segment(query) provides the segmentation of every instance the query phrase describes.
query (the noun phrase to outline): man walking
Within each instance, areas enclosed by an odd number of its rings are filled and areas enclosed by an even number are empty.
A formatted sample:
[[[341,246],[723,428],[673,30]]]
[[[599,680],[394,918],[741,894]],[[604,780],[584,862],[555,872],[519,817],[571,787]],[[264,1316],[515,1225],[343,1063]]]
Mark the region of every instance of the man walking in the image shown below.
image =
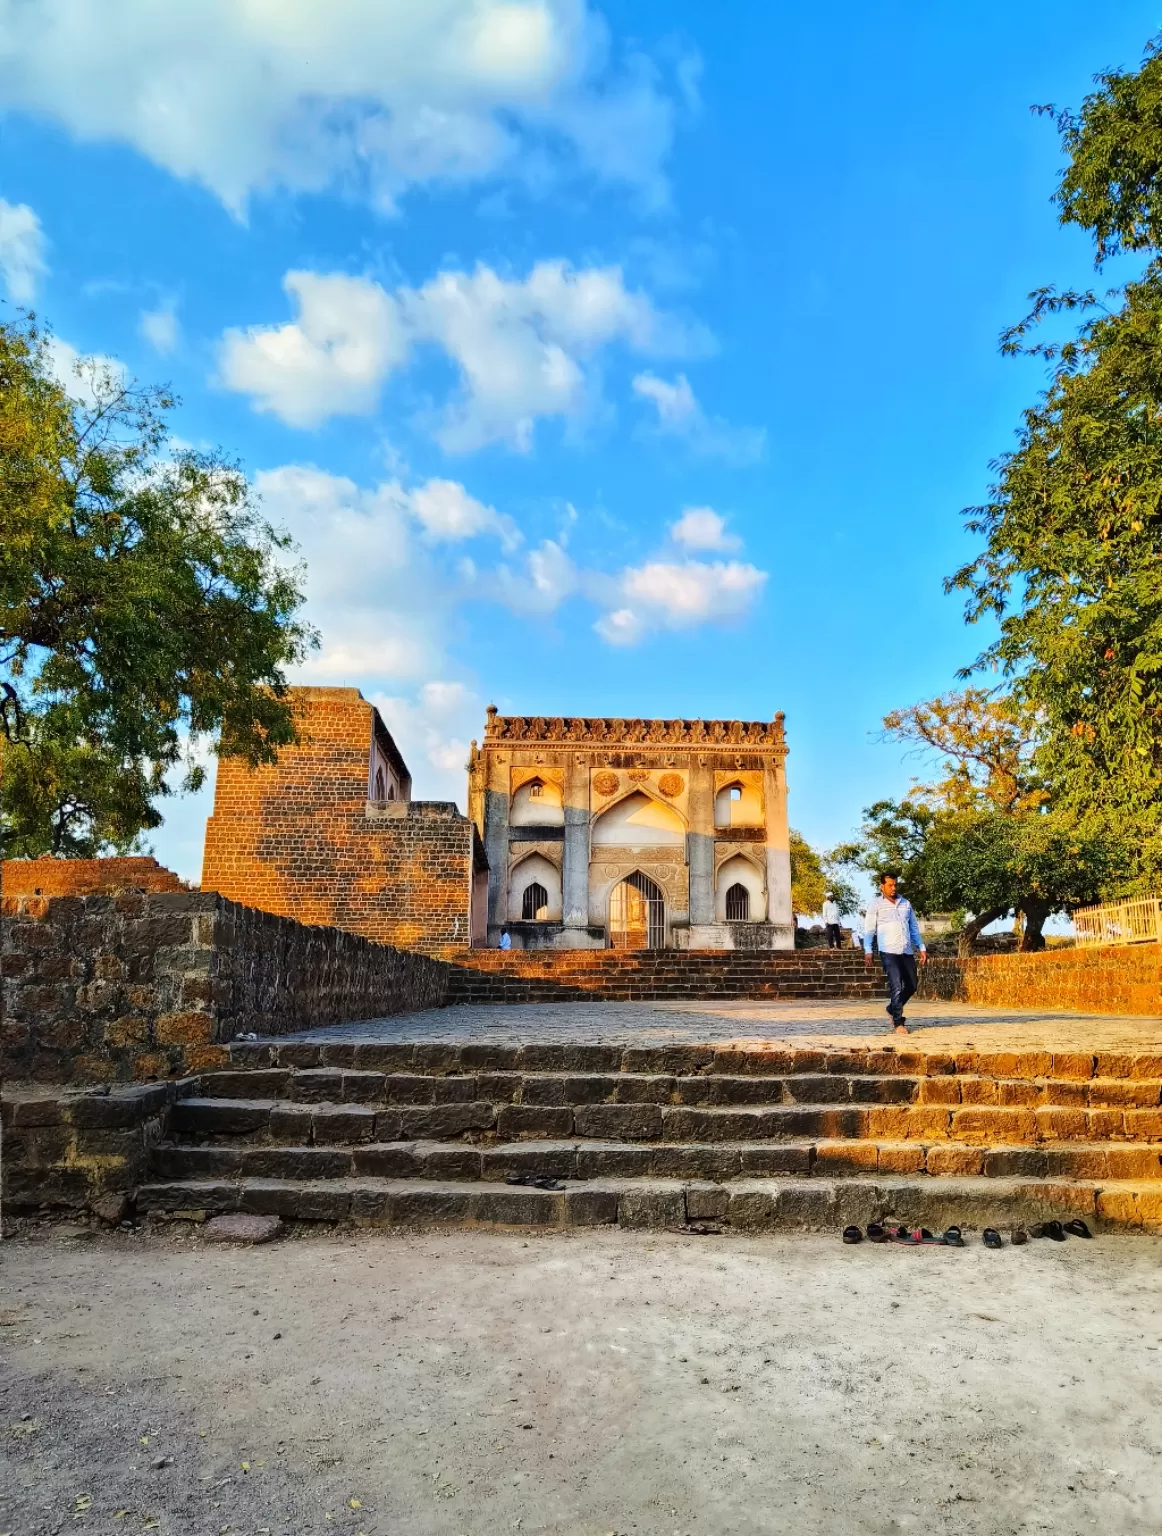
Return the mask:
[[[904,1012],[907,1003],[915,993],[918,985],[916,955],[926,964],[927,954],[911,902],[897,895],[897,877],[893,871],[881,875],[880,895],[873,899],[867,911],[864,924],[865,967],[870,968],[873,942],[878,945],[880,959],[889,985],[889,1002],[886,1010],[892,1018],[897,1033],[908,1033]]]
[[[822,916],[826,931],[827,945],[828,949],[840,949],[842,942],[840,923],[841,917],[840,909],[834,898],[834,894],[828,891],[822,909]]]

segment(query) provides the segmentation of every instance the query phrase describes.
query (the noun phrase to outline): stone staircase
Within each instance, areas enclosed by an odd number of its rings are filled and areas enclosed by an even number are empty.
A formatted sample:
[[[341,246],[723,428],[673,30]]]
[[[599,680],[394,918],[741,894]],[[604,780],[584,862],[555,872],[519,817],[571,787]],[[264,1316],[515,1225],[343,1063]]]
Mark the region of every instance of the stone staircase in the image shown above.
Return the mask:
[[[823,949],[775,952],[736,951],[464,950],[452,956],[447,1004],[537,1003],[601,999],[609,1001],[719,999],[754,1000],[876,998],[888,995],[880,967],[866,968],[861,953],[851,949],[835,951]]]
[[[930,1226],[1006,1224],[1077,1213],[1108,1227],[1162,1228],[1162,1055],[963,1051],[954,1055],[870,1046],[821,1049],[656,1045],[442,1043],[346,1039],[327,1043],[235,1043],[229,1068],[181,1083],[164,1136],[152,1149],[150,1181],[138,1189],[138,1208],[159,1213],[250,1211],[303,1220],[412,1224],[665,1227],[712,1219],[744,1231],[784,1228],[828,1229],[885,1218]],[[565,1182],[563,1192],[511,1187],[504,1182],[513,1173],[547,1174]]]

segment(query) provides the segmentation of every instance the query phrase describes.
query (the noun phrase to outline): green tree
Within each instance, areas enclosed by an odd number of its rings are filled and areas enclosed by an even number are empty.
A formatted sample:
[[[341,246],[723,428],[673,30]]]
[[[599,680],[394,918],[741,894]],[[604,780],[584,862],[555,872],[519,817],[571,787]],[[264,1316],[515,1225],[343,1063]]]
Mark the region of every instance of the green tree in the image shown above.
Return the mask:
[[[67,388],[53,375],[46,336],[30,316],[0,324],[0,748],[5,786],[0,829],[6,852],[80,855],[132,847],[139,833],[160,823],[157,802],[176,788],[195,788],[203,778],[190,743],[212,735],[218,752],[255,763],[271,761],[296,732],[283,669],[303,656],[315,637],[296,615],[301,602],[297,574],[282,563],[290,544],[259,517],[240,468],[219,454],[176,449],[169,439],[166,418],[177,402],[167,391],[126,384],[113,369],[82,364],[75,386]]]
[[[1145,270],[1111,294],[1038,292],[1030,315],[1001,339],[1004,352],[1040,355],[1049,365],[1048,387],[1023,416],[1016,447],[996,460],[988,501],[968,512],[968,528],[984,540],[984,550],[946,583],[967,593],[967,618],[996,618],[1000,633],[974,666],[1002,670],[1019,705],[1035,713],[1041,730],[1034,760],[1058,810],[1069,815],[1087,839],[1105,832],[1132,849],[1124,887],[1153,887],[1162,876],[1162,347],[1162,57],[1155,42],[1137,71],[1107,71],[1078,113],[1055,113],[1068,161],[1056,196],[1062,220],[1092,232],[1098,266],[1118,251],[1142,255]],[[1077,325],[1065,341],[1047,337],[1041,322],[1052,321],[1055,333],[1073,315]]]
[[[791,893],[793,915],[812,915],[820,913],[825,896],[830,890],[843,913],[852,913],[859,909],[859,898],[852,884],[845,877],[831,855],[820,855],[797,830],[790,829]]]

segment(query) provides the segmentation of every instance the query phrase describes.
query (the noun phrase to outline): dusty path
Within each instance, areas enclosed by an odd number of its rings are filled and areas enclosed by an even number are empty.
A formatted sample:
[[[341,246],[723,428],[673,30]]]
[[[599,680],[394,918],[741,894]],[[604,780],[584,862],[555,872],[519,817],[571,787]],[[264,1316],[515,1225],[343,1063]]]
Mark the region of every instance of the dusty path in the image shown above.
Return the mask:
[[[0,1532],[18,1536],[67,1531],[243,1536],[337,1532],[383,1536],[490,1536],[517,1531],[629,1536],[879,1533],[1158,1532],[1162,1519],[1162,1239],[1107,1238],[992,1252],[843,1247],[834,1237],[718,1238],[589,1231],[575,1235],[322,1233],[257,1249],[213,1249],[191,1233],[71,1239],[43,1232],[0,1249]]]

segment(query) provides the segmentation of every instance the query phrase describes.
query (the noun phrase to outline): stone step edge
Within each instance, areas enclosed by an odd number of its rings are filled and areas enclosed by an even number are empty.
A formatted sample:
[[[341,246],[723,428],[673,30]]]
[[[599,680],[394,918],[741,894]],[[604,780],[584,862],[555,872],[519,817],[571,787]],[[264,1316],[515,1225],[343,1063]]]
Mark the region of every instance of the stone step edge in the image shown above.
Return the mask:
[[[377,1038],[303,1041],[272,1039],[228,1042],[232,1070],[270,1067],[356,1069],[442,1075],[479,1072],[628,1072],[679,1076],[720,1075],[785,1077],[791,1075],[979,1076],[1005,1080],[1087,1081],[1094,1078],[1162,1080],[1162,1050],[1057,1051],[1025,1050],[904,1051],[889,1045],[827,1047],[803,1046],[773,1036],[760,1047],[736,1043],[749,1037],[739,1035],[734,1042],[643,1046],[624,1043],[533,1041],[505,1045],[482,1041],[386,1041]]]
[[[922,1184],[900,1180],[807,1181],[773,1178],[750,1180],[726,1187],[689,1180],[611,1180],[556,1192],[449,1181],[421,1188],[411,1181],[369,1179],[325,1182],[303,1180],[185,1181],[143,1184],[136,1193],[139,1211],[197,1216],[240,1210],[298,1220],[394,1226],[620,1226],[632,1229],[660,1229],[703,1220],[722,1221],[735,1231],[807,1230],[833,1231],[845,1225],[894,1220],[941,1230],[954,1223],[969,1228],[1080,1215],[1100,1228],[1162,1230],[1162,1191],[1133,1181],[1059,1182],[1024,1180],[951,1179]]]
[[[670,1141],[744,1141],[744,1135],[682,1137],[676,1130],[684,1116],[692,1132],[760,1124],[760,1117],[831,1117],[831,1123],[797,1129],[824,1140],[844,1140],[852,1144],[897,1139],[951,1143],[975,1134],[987,1146],[994,1137],[1002,1144],[1041,1146],[1096,1139],[1111,1144],[1149,1147],[1162,1142],[1162,1109],[1009,1108],[992,1105],[870,1105],[833,1103],[723,1106],[657,1104],[521,1105],[487,1100],[396,1106],[383,1106],[276,1099],[217,1099],[188,1096],[176,1101],[170,1118],[235,1120],[200,1132],[209,1137],[269,1129],[271,1134],[303,1132],[291,1122],[302,1117],[340,1133],[327,1140],[344,1141],[344,1129],[356,1140],[384,1139],[379,1123],[394,1116],[402,1134],[388,1134],[386,1140],[417,1139],[425,1134],[418,1120],[441,1121],[444,1138],[497,1131],[504,1138],[607,1140],[612,1133],[640,1141],[657,1141],[648,1128],[654,1122]],[[793,1121],[787,1131],[762,1138],[773,1143],[796,1138]],[[589,1131],[576,1128],[581,1116],[592,1125]],[[352,1132],[352,1125],[368,1128],[366,1138]],[[277,1116],[284,1124],[263,1127]]]
[[[743,1093],[743,1085],[770,1083],[772,1093],[789,1091],[789,1084],[848,1084],[849,1098],[739,1100],[739,1107],[778,1107],[798,1104],[887,1105],[954,1107],[1122,1109],[1162,1107],[1162,1078],[1092,1078],[1085,1081],[1047,1077],[1033,1079],[985,1077],[968,1074],[922,1075],[823,1072],[776,1075],[693,1074],[524,1070],[442,1074],[386,1072],[337,1066],[301,1067],[280,1065],[208,1072],[190,1080],[193,1097],[238,1100],[252,1096],[237,1092],[252,1078],[260,1083],[259,1098],[290,1102],[323,1102],[323,1095],[310,1096],[296,1089],[335,1086],[339,1094],[325,1102],[409,1106],[440,1102],[465,1102],[489,1097],[484,1091],[438,1097],[437,1083],[510,1089],[507,1097],[492,1102],[554,1104],[653,1103],[700,1108],[698,1100],[650,1098],[643,1094],[625,1099],[569,1099],[569,1085],[609,1084],[608,1094],[630,1087],[670,1083],[675,1094],[683,1084],[711,1083]],[[525,1085],[562,1084],[562,1098],[523,1099]],[[432,1098],[392,1098],[390,1092],[423,1083],[432,1085]],[[889,1085],[914,1084],[915,1099],[893,1095]],[[855,1098],[857,1087],[877,1090],[882,1097]],[[716,1107],[732,1107],[729,1099]]]
[[[1061,1143],[1037,1147],[1017,1145],[985,1146],[951,1142],[806,1140],[801,1142],[703,1143],[524,1140],[487,1145],[415,1139],[383,1142],[292,1144],[161,1141],[150,1150],[154,1170],[174,1155],[218,1165],[201,1170],[205,1177],[308,1177],[328,1179],[361,1175],[415,1179],[503,1180],[511,1172],[536,1172],[563,1179],[591,1180],[617,1176],[694,1178],[731,1181],[757,1176],[853,1177],[890,1176],[1081,1179],[1162,1180],[1162,1147],[1125,1143]],[[385,1165],[378,1170],[356,1166],[377,1161]],[[311,1163],[332,1167],[310,1173]]]

